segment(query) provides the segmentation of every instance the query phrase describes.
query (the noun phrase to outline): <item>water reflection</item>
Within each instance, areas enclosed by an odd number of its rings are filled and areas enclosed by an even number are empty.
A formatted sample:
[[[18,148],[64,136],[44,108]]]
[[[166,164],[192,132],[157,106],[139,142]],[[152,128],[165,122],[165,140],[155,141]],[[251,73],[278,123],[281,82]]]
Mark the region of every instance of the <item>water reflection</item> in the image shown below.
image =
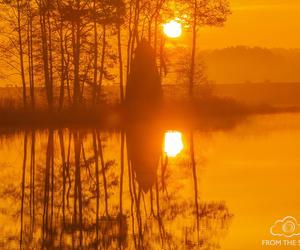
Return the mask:
[[[221,202],[208,203],[200,202],[199,198],[196,153],[194,149],[195,143],[193,133],[188,133],[188,143],[182,153],[189,158],[190,164],[183,165],[182,169],[172,170],[171,166],[177,158],[170,161],[162,151],[165,131],[148,122],[148,125],[135,125],[119,133],[109,133],[96,130],[83,130],[69,129],[63,130],[27,131],[15,136],[12,140],[23,139],[22,161],[16,170],[21,172],[20,179],[1,179],[1,204],[7,204],[0,212],[6,223],[2,232],[5,247],[9,249],[31,249],[35,248],[56,249],[215,249],[220,245],[219,239],[227,230],[231,216],[225,204]],[[178,186],[181,179],[186,179],[193,183],[193,188],[183,185],[179,191]],[[188,196],[193,192],[193,200]],[[19,221],[17,226],[14,221]]]
[[[144,125],[138,124],[134,124],[129,127],[126,132],[127,151],[128,155],[129,168],[131,168],[133,172],[133,176],[139,185],[139,186],[145,193],[149,191],[156,182],[159,161],[161,157],[162,151],[161,152],[162,147],[164,131],[162,129],[158,129],[155,125],[150,122]]]

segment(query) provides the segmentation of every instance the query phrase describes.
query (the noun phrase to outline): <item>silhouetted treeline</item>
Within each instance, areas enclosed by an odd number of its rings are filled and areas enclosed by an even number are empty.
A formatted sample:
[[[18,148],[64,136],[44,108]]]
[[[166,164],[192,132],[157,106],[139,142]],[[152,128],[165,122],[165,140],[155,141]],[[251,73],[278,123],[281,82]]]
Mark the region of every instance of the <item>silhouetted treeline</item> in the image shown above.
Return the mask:
[[[165,70],[164,53],[165,38],[161,31],[162,24],[171,19],[178,18],[192,33],[189,87],[191,94],[193,89],[195,68],[196,40],[198,27],[202,25],[220,25],[224,23],[229,12],[228,0],[219,1],[181,0],[172,1],[168,0],[100,0],[53,0],[2,0],[0,4],[1,8],[1,21],[3,41],[1,45],[1,56],[5,60],[11,74],[15,75],[14,81],[21,81],[23,89],[22,97],[24,106],[33,108],[37,105],[35,87],[43,87],[45,91],[45,97],[49,109],[61,109],[65,107],[94,106],[99,104],[103,96],[101,90],[102,85],[117,83],[119,87],[119,99],[121,103],[124,98],[124,86],[127,82],[136,45],[145,38],[153,48],[155,52],[160,74],[162,77]]]

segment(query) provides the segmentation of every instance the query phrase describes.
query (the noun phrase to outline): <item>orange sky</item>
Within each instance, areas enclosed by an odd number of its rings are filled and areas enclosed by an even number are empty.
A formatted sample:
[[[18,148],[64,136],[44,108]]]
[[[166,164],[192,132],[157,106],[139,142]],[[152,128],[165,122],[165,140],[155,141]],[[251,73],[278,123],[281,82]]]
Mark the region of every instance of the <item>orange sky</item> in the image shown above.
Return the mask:
[[[242,45],[268,47],[300,48],[300,0],[231,0],[231,4],[232,14],[223,28],[201,28],[199,35],[199,48],[209,49],[220,48],[237,45]]]

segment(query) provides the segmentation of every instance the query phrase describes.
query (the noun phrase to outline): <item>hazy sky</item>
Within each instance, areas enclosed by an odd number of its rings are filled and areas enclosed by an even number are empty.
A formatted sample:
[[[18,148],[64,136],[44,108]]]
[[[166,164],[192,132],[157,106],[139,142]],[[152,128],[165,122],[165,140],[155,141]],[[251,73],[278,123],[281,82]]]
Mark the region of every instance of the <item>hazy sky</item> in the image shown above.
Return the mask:
[[[237,45],[259,46],[266,47],[300,48],[300,0],[231,0],[231,4],[232,14],[223,28],[203,28],[200,30],[199,45],[200,48],[220,48]]]

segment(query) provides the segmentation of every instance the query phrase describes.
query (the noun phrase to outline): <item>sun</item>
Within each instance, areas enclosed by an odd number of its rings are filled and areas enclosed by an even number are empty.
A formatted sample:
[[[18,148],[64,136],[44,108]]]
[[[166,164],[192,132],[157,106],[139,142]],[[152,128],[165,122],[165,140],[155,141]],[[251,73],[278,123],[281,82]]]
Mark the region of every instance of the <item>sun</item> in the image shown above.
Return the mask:
[[[170,37],[171,38],[177,38],[181,36],[182,32],[182,24],[175,20],[171,20],[163,25],[163,30],[166,36]]]
[[[180,132],[176,131],[170,131],[165,133],[164,146],[164,151],[167,155],[169,157],[175,157],[183,150],[183,146],[182,135]]]

